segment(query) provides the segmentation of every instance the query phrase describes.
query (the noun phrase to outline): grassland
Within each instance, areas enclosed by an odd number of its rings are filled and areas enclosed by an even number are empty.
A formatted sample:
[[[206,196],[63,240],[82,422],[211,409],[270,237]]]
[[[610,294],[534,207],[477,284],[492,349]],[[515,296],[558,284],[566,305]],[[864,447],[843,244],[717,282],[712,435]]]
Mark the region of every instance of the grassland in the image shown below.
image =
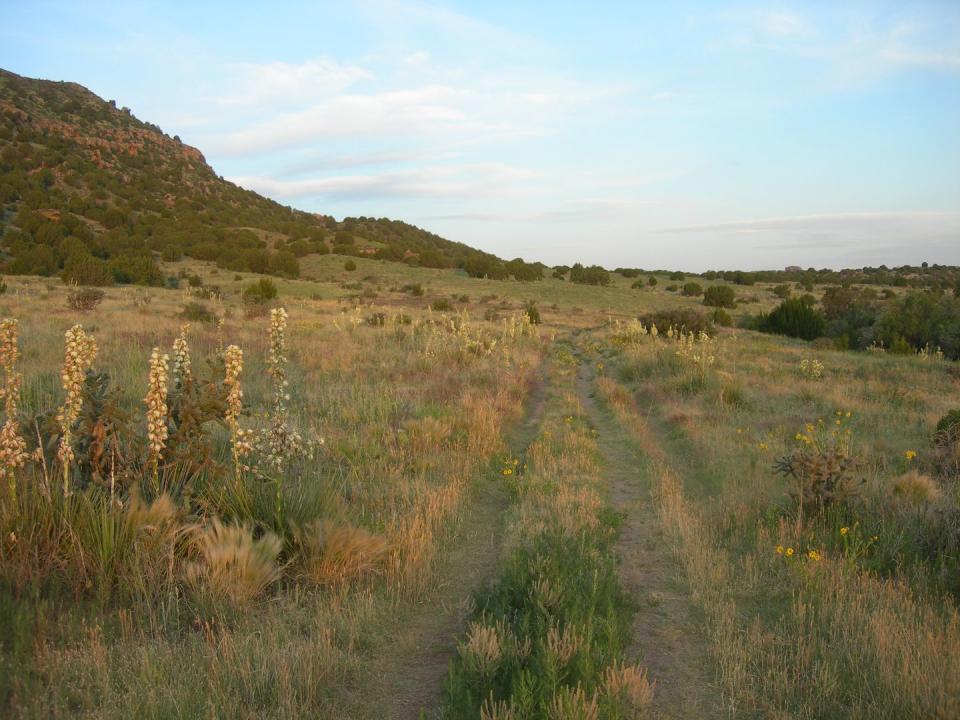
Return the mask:
[[[0,317],[17,318],[19,358],[4,367],[8,391],[22,374],[13,424],[32,459],[7,472],[0,528],[0,714],[16,717],[216,717],[443,718],[957,717],[960,694],[958,450],[934,431],[939,419],[958,405],[958,365],[936,358],[816,350],[807,343],[719,327],[713,337],[685,338],[640,327],[634,317],[677,307],[703,311],[699,300],[668,291],[666,275],[651,289],[617,275],[609,287],[481,280],[459,273],[358,258],[349,272],[340,256],[304,258],[301,280],[276,280],[289,319],[244,305],[242,290],[257,277],[190,261],[167,264],[166,274],[195,275],[220,291],[110,288],[94,310],[72,310],[60,281],[8,277]],[[64,497],[62,442],[64,334],[78,323],[96,343],[95,375],[83,380]],[[768,286],[745,287],[736,314],[769,309],[779,301]],[[829,498],[816,480],[821,461],[831,465]],[[147,429],[145,397],[167,420]],[[189,345],[190,383],[172,347]],[[535,301],[544,323],[530,326],[523,309]],[[239,383],[230,381],[236,349],[243,351]],[[792,458],[793,477],[775,470]],[[167,374],[155,370],[168,353]]]

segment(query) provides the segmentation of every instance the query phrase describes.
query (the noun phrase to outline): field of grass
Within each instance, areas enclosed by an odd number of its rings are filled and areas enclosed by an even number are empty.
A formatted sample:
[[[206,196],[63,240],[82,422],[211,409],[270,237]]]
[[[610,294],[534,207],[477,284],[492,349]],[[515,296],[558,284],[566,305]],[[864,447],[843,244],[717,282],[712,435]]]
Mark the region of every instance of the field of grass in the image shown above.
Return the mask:
[[[939,419],[960,405],[958,364],[932,357],[827,351],[803,342],[719,327],[713,337],[650,332],[633,318],[676,307],[705,312],[700,300],[669,291],[666,275],[652,289],[616,275],[609,287],[490,280],[361,258],[349,272],[340,256],[306,257],[301,280],[279,280],[272,306],[245,304],[241,291],[258,277],[183,261],[166,267],[221,291],[117,287],[86,312],[67,306],[71,289],[54,280],[10,277],[0,301],[0,349],[5,407],[0,437],[0,716],[21,717],[464,718],[798,717],[954,718],[960,715],[960,433],[935,433]],[[740,287],[737,314],[768,309],[778,302],[768,286]],[[534,301],[544,322],[532,326],[523,310]]]

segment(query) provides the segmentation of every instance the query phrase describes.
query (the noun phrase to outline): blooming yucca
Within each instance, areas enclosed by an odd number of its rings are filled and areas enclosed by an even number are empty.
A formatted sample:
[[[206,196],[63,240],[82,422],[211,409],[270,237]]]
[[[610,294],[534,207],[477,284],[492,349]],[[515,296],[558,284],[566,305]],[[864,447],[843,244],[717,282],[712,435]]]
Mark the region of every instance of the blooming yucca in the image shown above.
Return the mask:
[[[0,471],[7,479],[11,499],[16,495],[16,471],[25,464],[28,458],[26,443],[20,434],[17,419],[22,375],[15,370],[19,356],[18,337],[18,320],[8,318],[0,322],[0,365],[4,372],[4,384],[0,390],[4,404],[4,423],[0,431]]]
[[[98,350],[95,340],[86,334],[81,324],[76,324],[65,333],[65,354],[61,377],[66,396],[57,416],[61,431],[61,438],[57,456],[63,467],[63,491],[65,497],[69,495],[69,479],[70,465],[75,456],[72,444],[72,430],[82,407],[82,392],[85,375],[92,365],[97,355]]]
[[[224,350],[225,372],[224,384],[227,390],[227,407],[225,415],[225,420],[231,435],[231,448],[236,476],[243,470],[242,458],[249,454],[250,447],[245,438],[245,434],[240,426],[239,419],[243,409],[243,394],[240,379],[243,368],[243,352],[237,345],[230,345]]]
[[[183,325],[180,329],[180,334],[175,340],[173,346],[173,361],[172,374],[175,387],[182,387],[188,383],[192,377],[192,371],[189,347],[186,334],[189,325]]]
[[[168,355],[161,355],[159,348],[154,347],[150,358],[149,369],[148,390],[145,401],[147,407],[146,418],[147,424],[148,444],[154,480],[156,480],[158,473],[160,458],[165,447],[168,434],[167,411]]]

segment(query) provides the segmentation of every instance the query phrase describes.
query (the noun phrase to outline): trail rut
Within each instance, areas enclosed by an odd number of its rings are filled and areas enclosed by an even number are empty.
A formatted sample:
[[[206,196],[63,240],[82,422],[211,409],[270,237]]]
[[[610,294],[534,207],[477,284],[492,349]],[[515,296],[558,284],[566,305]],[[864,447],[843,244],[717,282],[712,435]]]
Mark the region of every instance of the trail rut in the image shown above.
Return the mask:
[[[667,719],[710,718],[723,716],[721,694],[713,684],[713,675],[708,658],[708,644],[697,621],[697,613],[683,580],[682,569],[672,555],[651,494],[650,465],[629,434],[594,398],[592,369],[584,362],[578,377],[578,396],[597,431],[612,503],[624,516],[616,548],[621,582],[639,606],[633,623],[633,643],[628,649],[628,658],[634,658],[647,668],[650,678],[655,684],[653,711],[655,717]]]

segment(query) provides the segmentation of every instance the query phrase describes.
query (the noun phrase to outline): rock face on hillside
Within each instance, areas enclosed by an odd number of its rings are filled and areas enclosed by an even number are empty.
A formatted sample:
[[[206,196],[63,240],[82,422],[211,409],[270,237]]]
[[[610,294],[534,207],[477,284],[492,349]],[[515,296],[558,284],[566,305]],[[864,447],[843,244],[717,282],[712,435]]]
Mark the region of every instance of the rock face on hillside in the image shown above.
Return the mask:
[[[92,268],[106,263],[79,281],[160,282],[157,259],[176,260],[184,255],[216,262],[227,269],[297,274],[297,258],[312,253],[370,254],[380,258],[441,267],[462,266],[471,258],[490,256],[402,222],[369,218],[345,218],[341,223],[326,215],[298,211],[239,187],[216,175],[200,151],[166,134],[156,125],[139,120],[126,108],[104,100],[77,83],[30,79],[0,69],[0,240],[3,272],[48,275],[66,273],[71,256],[83,256],[81,266]],[[139,268],[133,275],[124,269]]]

